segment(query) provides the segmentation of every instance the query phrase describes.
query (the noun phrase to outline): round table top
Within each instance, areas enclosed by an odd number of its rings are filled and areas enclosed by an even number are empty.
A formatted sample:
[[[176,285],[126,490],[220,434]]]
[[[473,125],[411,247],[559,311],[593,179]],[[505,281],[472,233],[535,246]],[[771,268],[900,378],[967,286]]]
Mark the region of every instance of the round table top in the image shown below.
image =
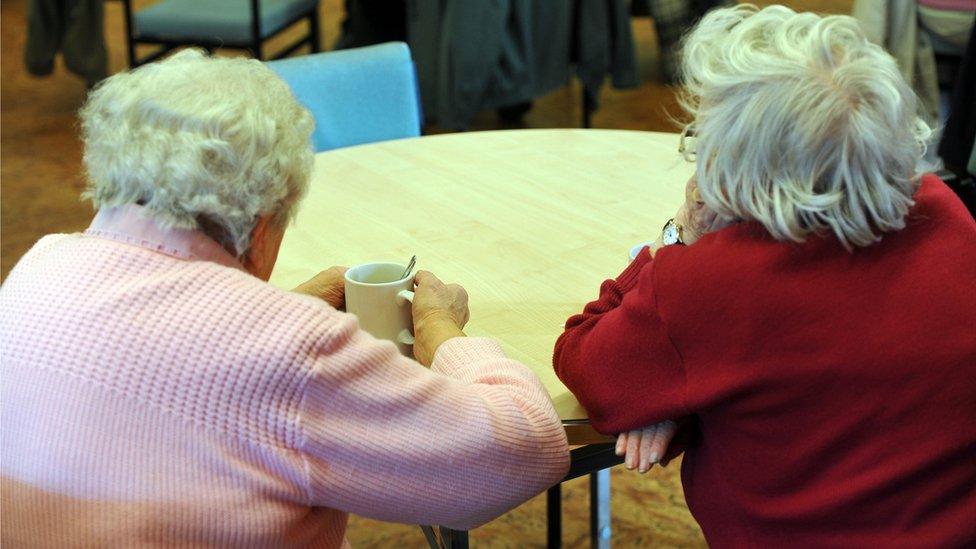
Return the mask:
[[[553,348],[567,318],[597,297],[601,282],[627,267],[631,246],[654,239],[682,202],[685,184],[695,168],[677,153],[678,134],[633,131],[571,130],[514,130],[437,135],[339,149],[318,154],[309,194],[302,204],[294,225],[287,230],[271,282],[281,288],[292,288],[326,267],[380,261],[406,262],[416,253],[418,269],[430,270],[446,282],[461,283],[469,292],[471,319],[464,331],[471,336],[486,336],[499,340],[509,356],[528,365],[544,382],[574,444],[603,440],[586,425],[586,412],[555,375],[551,362]]]

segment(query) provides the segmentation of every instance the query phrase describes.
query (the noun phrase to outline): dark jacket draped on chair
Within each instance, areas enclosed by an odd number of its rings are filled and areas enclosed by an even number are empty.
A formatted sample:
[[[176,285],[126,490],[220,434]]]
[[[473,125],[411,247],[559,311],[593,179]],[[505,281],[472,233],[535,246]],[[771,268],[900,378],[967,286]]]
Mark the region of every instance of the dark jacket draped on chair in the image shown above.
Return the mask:
[[[89,87],[107,76],[107,53],[104,40],[103,19],[104,15],[103,0],[30,0],[28,6],[28,30],[24,58],[26,68],[29,73],[38,76],[48,75],[53,71],[55,55],[61,51],[68,70],[84,78]]]

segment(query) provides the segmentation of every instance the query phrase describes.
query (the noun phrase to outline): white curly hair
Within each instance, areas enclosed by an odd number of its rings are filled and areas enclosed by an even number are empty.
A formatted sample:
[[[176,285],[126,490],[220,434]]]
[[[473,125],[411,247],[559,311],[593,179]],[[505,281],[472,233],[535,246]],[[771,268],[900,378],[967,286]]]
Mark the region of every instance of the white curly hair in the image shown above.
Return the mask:
[[[697,183],[705,204],[726,217],[758,221],[778,240],[802,241],[811,233],[832,232],[847,249],[879,241],[883,232],[903,229],[918,179],[921,159],[932,130],[920,118],[917,98],[899,71],[892,57],[867,40],[853,17],[798,13],[778,5],[760,10],[751,4],[710,11],[684,40],[681,73],[684,93],[680,102],[693,118]]]
[[[283,227],[307,190],[313,159],[310,137],[314,122],[308,111],[297,102],[287,84],[261,62],[247,59],[209,57],[199,50],[185,49],[161,61],[110,77],[92,91],[80,114],[88,186],[84,195],[98,208],[141,203],[161,226],[202,230],[240,258],[250,247],[250,236],[259,216],[271,215]]]

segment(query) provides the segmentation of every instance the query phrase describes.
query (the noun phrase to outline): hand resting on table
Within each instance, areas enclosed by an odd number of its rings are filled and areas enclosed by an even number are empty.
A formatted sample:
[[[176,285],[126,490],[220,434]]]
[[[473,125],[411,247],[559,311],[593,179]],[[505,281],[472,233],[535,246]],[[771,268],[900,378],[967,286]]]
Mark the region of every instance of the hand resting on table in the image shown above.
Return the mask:
[[[646,427],[619,434],[617,439],[615,451],[618,456],[625,455],[625,465],[627,469],[637,469],[639,473],[646,473],[655,463],[659,463],[665,454],[671,440],[674,436],[677,428],[675,422],[666,419],[666,421]]]

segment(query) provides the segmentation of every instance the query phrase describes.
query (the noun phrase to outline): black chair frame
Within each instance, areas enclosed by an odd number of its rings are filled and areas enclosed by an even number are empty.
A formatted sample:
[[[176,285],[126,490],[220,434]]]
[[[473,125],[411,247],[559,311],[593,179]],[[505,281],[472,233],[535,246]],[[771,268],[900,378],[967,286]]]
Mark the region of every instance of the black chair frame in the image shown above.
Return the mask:
[[[310,13],[301,15],[292,19],[277,32],[262,39],[259,0],[250,0],[251,18],[251,39],[244,42],[230,42],[219,40],[174,40],[162,37],[150,36],[134,36],[132,0],[122,0],[124,7],[125,23],[129,66],[133,68],[154,61],[180,46],[199,46],[210,52],[220,48],[248,50],[257,60],[265,60],[262,50],[262,43],[285,31],[304,18],[309,20],[309,33],[286,47],[269,59],[279,59],[289,55],[304,45],[309,44],[312,53],[317,53],[321,50],[319,37],[318,2],[316,2]],[[136,58],[136,47],[141,44],[158,45],[160,49],[140,59]]]

